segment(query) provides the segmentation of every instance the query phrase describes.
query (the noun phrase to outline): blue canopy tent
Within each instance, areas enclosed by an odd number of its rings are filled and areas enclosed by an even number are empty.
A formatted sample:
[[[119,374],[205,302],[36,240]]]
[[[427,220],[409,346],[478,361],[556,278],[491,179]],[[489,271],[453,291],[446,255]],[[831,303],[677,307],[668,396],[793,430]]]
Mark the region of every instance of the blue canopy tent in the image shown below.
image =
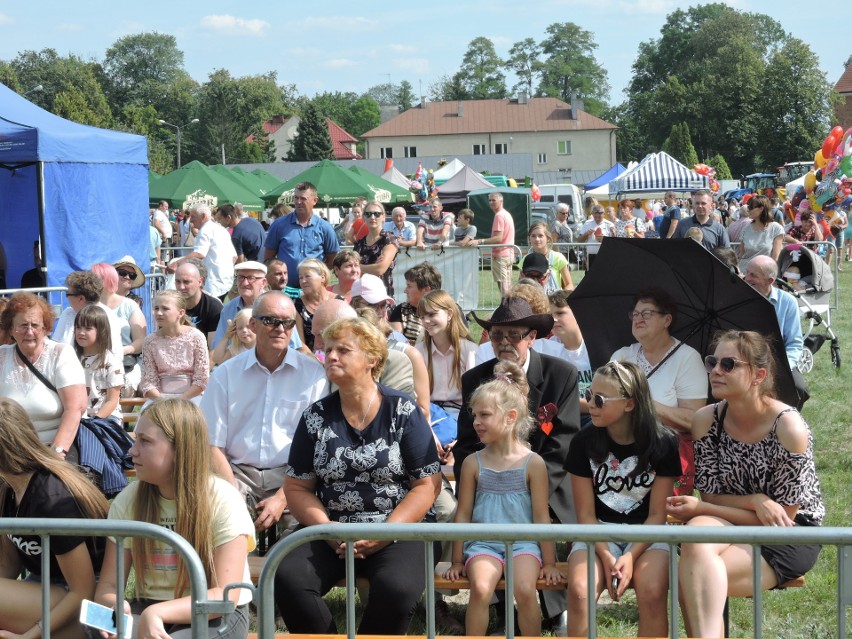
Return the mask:
[[[145,272],[149,271],[148,167],[146,138],[141,136],[102,129],[74,123],[41,109],[0,83],[0,244],[6,256],[6,286],[17,289],[24,272],[34,267],[33,242],[40,242],[42,267],[48,286],[62,286],[69,271],[88,269],[97,262],[114,262],[126,255],[132,255]]]
[[[588,183],[584,187],[585,190],[590,190],[607,184],[627,170],[622,164],[617,162],[616,164],[594,180]]]

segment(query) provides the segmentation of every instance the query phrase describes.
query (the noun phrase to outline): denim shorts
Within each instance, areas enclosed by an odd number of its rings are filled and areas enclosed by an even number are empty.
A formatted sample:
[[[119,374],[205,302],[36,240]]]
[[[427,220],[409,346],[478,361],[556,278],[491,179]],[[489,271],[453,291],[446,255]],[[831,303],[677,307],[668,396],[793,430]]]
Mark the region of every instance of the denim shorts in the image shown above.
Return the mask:
[[[607,542],[610,553],[614,556],[616,560],[623,556],[632,542]],[[644,552],[655,550],[661,550],[669,553],[669,544],[658,542],[649,545]],[[574,543],[569,554],[569,558],[576,552],[581,551],[585,551],[586,547],[585,543]]]
[[[505,566],[505,544],[501,542],[474,541],[464,543],[464,550],[465,566],[467,566],[471,560],[477,556],[486,555],[496,559]],[[512,543],[512,551],[513,557],[517,557],[521,555],[530,555],[535,557],[541,566],[542,562],[541,553],[538,543],[526,541],[520,541]]]

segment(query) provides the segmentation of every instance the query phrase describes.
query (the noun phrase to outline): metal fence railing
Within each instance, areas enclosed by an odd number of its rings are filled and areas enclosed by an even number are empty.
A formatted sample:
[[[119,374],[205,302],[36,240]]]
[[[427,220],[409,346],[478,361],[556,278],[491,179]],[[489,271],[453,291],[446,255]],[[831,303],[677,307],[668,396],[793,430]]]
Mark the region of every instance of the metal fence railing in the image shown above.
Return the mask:
[[[229,590],[225,591],[224,600],[207,600],[208,585],[201,562],[195,550],[185,539],[175,532],[157,525],[133,521],[78,519],[14,518],[0,518],[0,534],[20,533],[41,536],[42,604],[42,623],[44,639],[50,639],[50,589],[51,585],[50,570],[50,547],[51,535],[111,536],[116,540],[116,584],[118,584],[116,609],[121,610],[124,605],[124,561],[125,537],[140,537],[158,540],[171,546],[184,562],[189,579],[192,602],[192,639],[202,639],[208,636],[208,614],[230,615],[235,609],[233,602],[227,599]],[[118,636],[123,636],[124,615],[116,615]],[[252,584],[235,584],[231,587],[243,587],[254,591]]]
[[[435,563],[432,541],[486,539],[510,543],[520,540],[584,542],[593,554],[596,541],[641,542],[669,543],[669,638],[678,638],[678,561],[677,546],[681,543],[740,543],[754,545],[754,556],[760,556],[760,546],[764,544],[817,544],[838,546],[837,637],[846,638],[846,607],[852,606],[852,528],[792,527],[788,528],[748,527],[632,526],[612,524],[592,526],[570,525],[414,524],[325,524],[299,530],[278,543],[268,553],[259,579],[256,602],[259,606],[259,639],[273,639],[275,631],[274,578],[278,565],[286,555],[301,544],[319,540],[355,541],[361,539],[392,540],[415,540],[425,543],[426,574],[432,576]],[[353,546],[346,545],[346,634],[349,639],[355,639],[355,579]],[[588,593],[589,639],[596,638],[595,562],[588,562],[587,581]],[[433,579],[427,578],[425,595],[427,614],[427,639],[435,638],[434,602],[435,596]],[[753,596],[753,637],[762,638],[763,614],[763,594],[758,587]],[[506,636],[510,639],[514,636],[514,613],[512,597],[506,596]],[[513,592],[514,573],[511,550],[507,544],[506,593]],[[753,583],[761,584],[761,562],[754,562]]]

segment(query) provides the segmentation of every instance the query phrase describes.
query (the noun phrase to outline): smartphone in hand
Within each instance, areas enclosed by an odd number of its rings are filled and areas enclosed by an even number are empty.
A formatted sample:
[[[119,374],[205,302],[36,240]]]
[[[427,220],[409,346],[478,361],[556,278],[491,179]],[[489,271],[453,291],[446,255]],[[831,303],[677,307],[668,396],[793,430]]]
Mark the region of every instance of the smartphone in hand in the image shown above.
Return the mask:
[[[84,599],[81,604],[80,621],[83,625],[105,631],[113,635],[117,634],[115,611],[111,608]],[[133,617],[128,614],[124,614],[124,637],[130,637],[133,623]]]

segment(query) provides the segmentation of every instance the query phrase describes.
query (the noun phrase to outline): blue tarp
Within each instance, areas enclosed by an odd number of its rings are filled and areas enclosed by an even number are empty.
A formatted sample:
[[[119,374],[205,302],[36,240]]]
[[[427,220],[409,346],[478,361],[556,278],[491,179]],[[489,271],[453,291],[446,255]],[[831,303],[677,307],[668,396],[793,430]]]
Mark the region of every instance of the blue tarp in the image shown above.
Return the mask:
[[[588,183],[584,187],[585,190],[590,190],[609,183],[611,181],[626,171],[626,167],[619,163],[616,164],[594,180]]]
[[[144,137],[74,123],[43,110],[0,83],[0,239],[7,261],[6,283],[9,288],[18,288],[23,273],[34,267],[33,242],[41,241],[48,274],[48,286],[60,286],[70,271],[87,269],[97,262],[113,262],[125,255],[132,255],[144,270],[148,272],[148,176],[147,143]]]

